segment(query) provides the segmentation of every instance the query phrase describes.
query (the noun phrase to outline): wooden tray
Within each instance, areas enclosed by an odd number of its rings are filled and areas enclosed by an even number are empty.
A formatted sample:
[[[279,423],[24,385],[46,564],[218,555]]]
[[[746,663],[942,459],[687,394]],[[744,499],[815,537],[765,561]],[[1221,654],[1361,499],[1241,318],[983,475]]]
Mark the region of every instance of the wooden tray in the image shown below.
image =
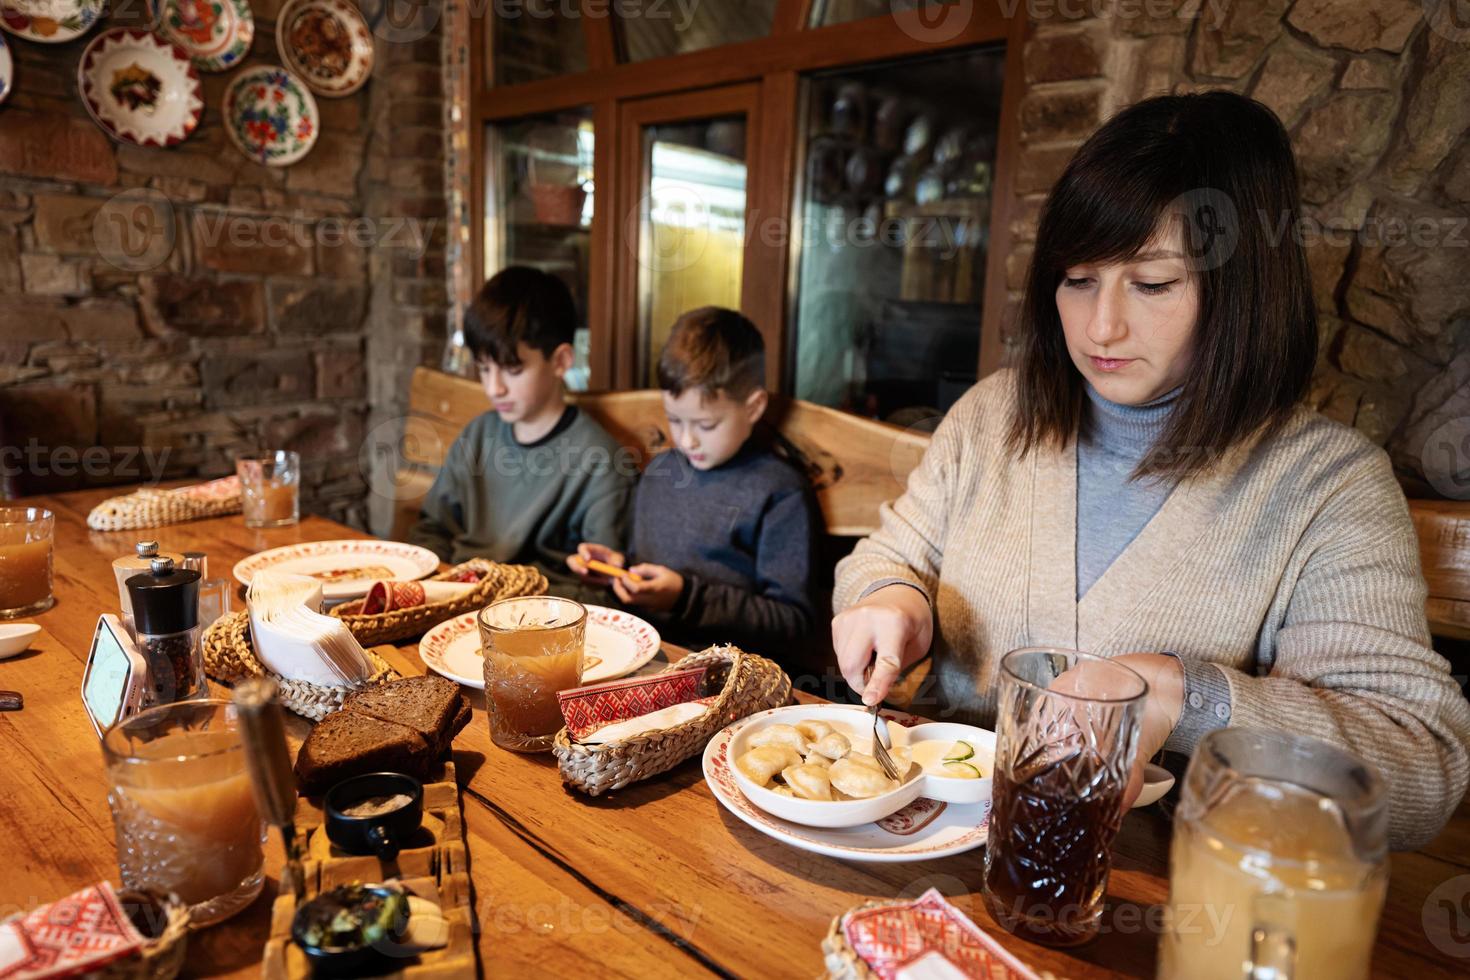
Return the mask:
[[[354,882],[375,883],[396,879],[410,892],[439,904],[449,924],[450,937],[447,947],[423,953],[406,961],[402,969],[377,976],[421,980],[475,975],[475,955],[468,860],[455,769],[453,761],[444,763],[435,781],[424,783],[424,817],[419,831],[390,863],[371,855],[350,855],[340,852],[325,835],[323,810],[315,800],[299,798],[295,828],[302,847],[306,900],[337,886]],[[270,934],[262,961],[263,980],[309,980],[312,966],[304,953],[291,941],[290,931],[297,904],[293,894],[284,891],[274,901]]]

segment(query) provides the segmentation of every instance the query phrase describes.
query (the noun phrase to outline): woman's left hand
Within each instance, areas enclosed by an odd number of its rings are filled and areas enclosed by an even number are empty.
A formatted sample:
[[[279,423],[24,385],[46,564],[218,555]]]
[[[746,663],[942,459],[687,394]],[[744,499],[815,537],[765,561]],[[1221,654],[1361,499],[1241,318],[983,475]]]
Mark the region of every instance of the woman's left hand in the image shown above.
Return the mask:
[[[1182,666],[1177,658],[1160,653],[1131,653],[1111,658],[1113,662],[1123,664],[1141,675],[1149,687],[1143,710],[1137,752],[1123,800],[1124,809],[1130,807],[1143,789],[1145,766],[1163,747],[1181,717],[1184,700],[1184,676]]]
[[[627,605],[648,609],[655,612],[668,612],[676,603],[683,589],[684,581],[680,573],[666,567],[649,563],[641,563],[630,568],[631,576],[613,579],[613,588],[619,599]]]

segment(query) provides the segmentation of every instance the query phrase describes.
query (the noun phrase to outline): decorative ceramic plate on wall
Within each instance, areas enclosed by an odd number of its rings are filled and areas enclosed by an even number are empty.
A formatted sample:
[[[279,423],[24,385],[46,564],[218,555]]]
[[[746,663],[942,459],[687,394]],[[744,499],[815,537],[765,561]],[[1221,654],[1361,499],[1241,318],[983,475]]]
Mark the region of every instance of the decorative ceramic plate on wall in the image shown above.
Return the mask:
[[[70,41],[87,32],[97,21],[103,12],[104,0],[0,0],[0,27],[22,38],[43,43],[62,43]]]
[[[179,47],[144,30],[116,28],[100,34],[86,47],[78,67],[78,91],[93,120],[115,139],[147,146],[172,146],[187,138],[197,126],[204,106],[199,78],[187,54]]]
[[[242,152],[256,162],[268,166],[287,166],[303,158],[314,147],[320,127],[318,110],[314,98],[300,78],[280,67],[260,67],[246,71],[234,80],[225,93],[222,109],[226,131]]]
[[[186,51],[199,71],[220,72],[236,67],[248,53],[254,36],[253,14],[248,0],[157,0],[157,21],[159,33]]]
[[[277,43],[280,54],[287,67],[299,75],[314,92],[329,97],[342,97],[357,91],[369,78],[375,60],[371,32],[365,19],[358,9],[346,0],[289,0],[277,18]]]
[[[8,97],[13,86],[14,72],[14,64],[10,49],[4,37],[0,34],[0,103],[4,102]]]

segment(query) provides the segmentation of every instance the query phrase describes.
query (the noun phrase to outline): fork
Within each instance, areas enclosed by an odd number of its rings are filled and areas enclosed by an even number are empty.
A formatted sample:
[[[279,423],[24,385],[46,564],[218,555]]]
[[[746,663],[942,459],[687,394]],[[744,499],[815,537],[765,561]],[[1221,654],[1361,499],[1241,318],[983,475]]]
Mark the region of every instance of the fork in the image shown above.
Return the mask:
[[[891,745],[891,740],[888,734],[886,722],[880,715],[881,701],[874,704],[871,709],[873,716],[873,745],[872,754],[887,777],[898,781],[901,775],[888,750]]]

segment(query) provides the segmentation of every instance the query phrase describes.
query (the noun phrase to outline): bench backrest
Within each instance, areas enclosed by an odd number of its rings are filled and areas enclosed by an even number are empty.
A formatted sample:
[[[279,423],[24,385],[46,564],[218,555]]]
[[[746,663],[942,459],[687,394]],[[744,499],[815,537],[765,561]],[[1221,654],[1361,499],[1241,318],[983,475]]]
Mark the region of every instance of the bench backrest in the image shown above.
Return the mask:
[[[862,536],[877,528],[879,504],[901,495],[909,472],[918,464],[930,436],[798,400],[774,399],[768,416],[790,457],[805,469],[812,481],[829,535]],[[393,537],[401,539],[416,519],[419,505],[455,437],[466,423],[490,407],[482,387],[474,381],[421,367],[413,375],[396,492]],[[615,439],[638,453],[642,462],[670,445],[661,397],[657,389],[620,392],[572,394],[569,400],[602,424]]]

